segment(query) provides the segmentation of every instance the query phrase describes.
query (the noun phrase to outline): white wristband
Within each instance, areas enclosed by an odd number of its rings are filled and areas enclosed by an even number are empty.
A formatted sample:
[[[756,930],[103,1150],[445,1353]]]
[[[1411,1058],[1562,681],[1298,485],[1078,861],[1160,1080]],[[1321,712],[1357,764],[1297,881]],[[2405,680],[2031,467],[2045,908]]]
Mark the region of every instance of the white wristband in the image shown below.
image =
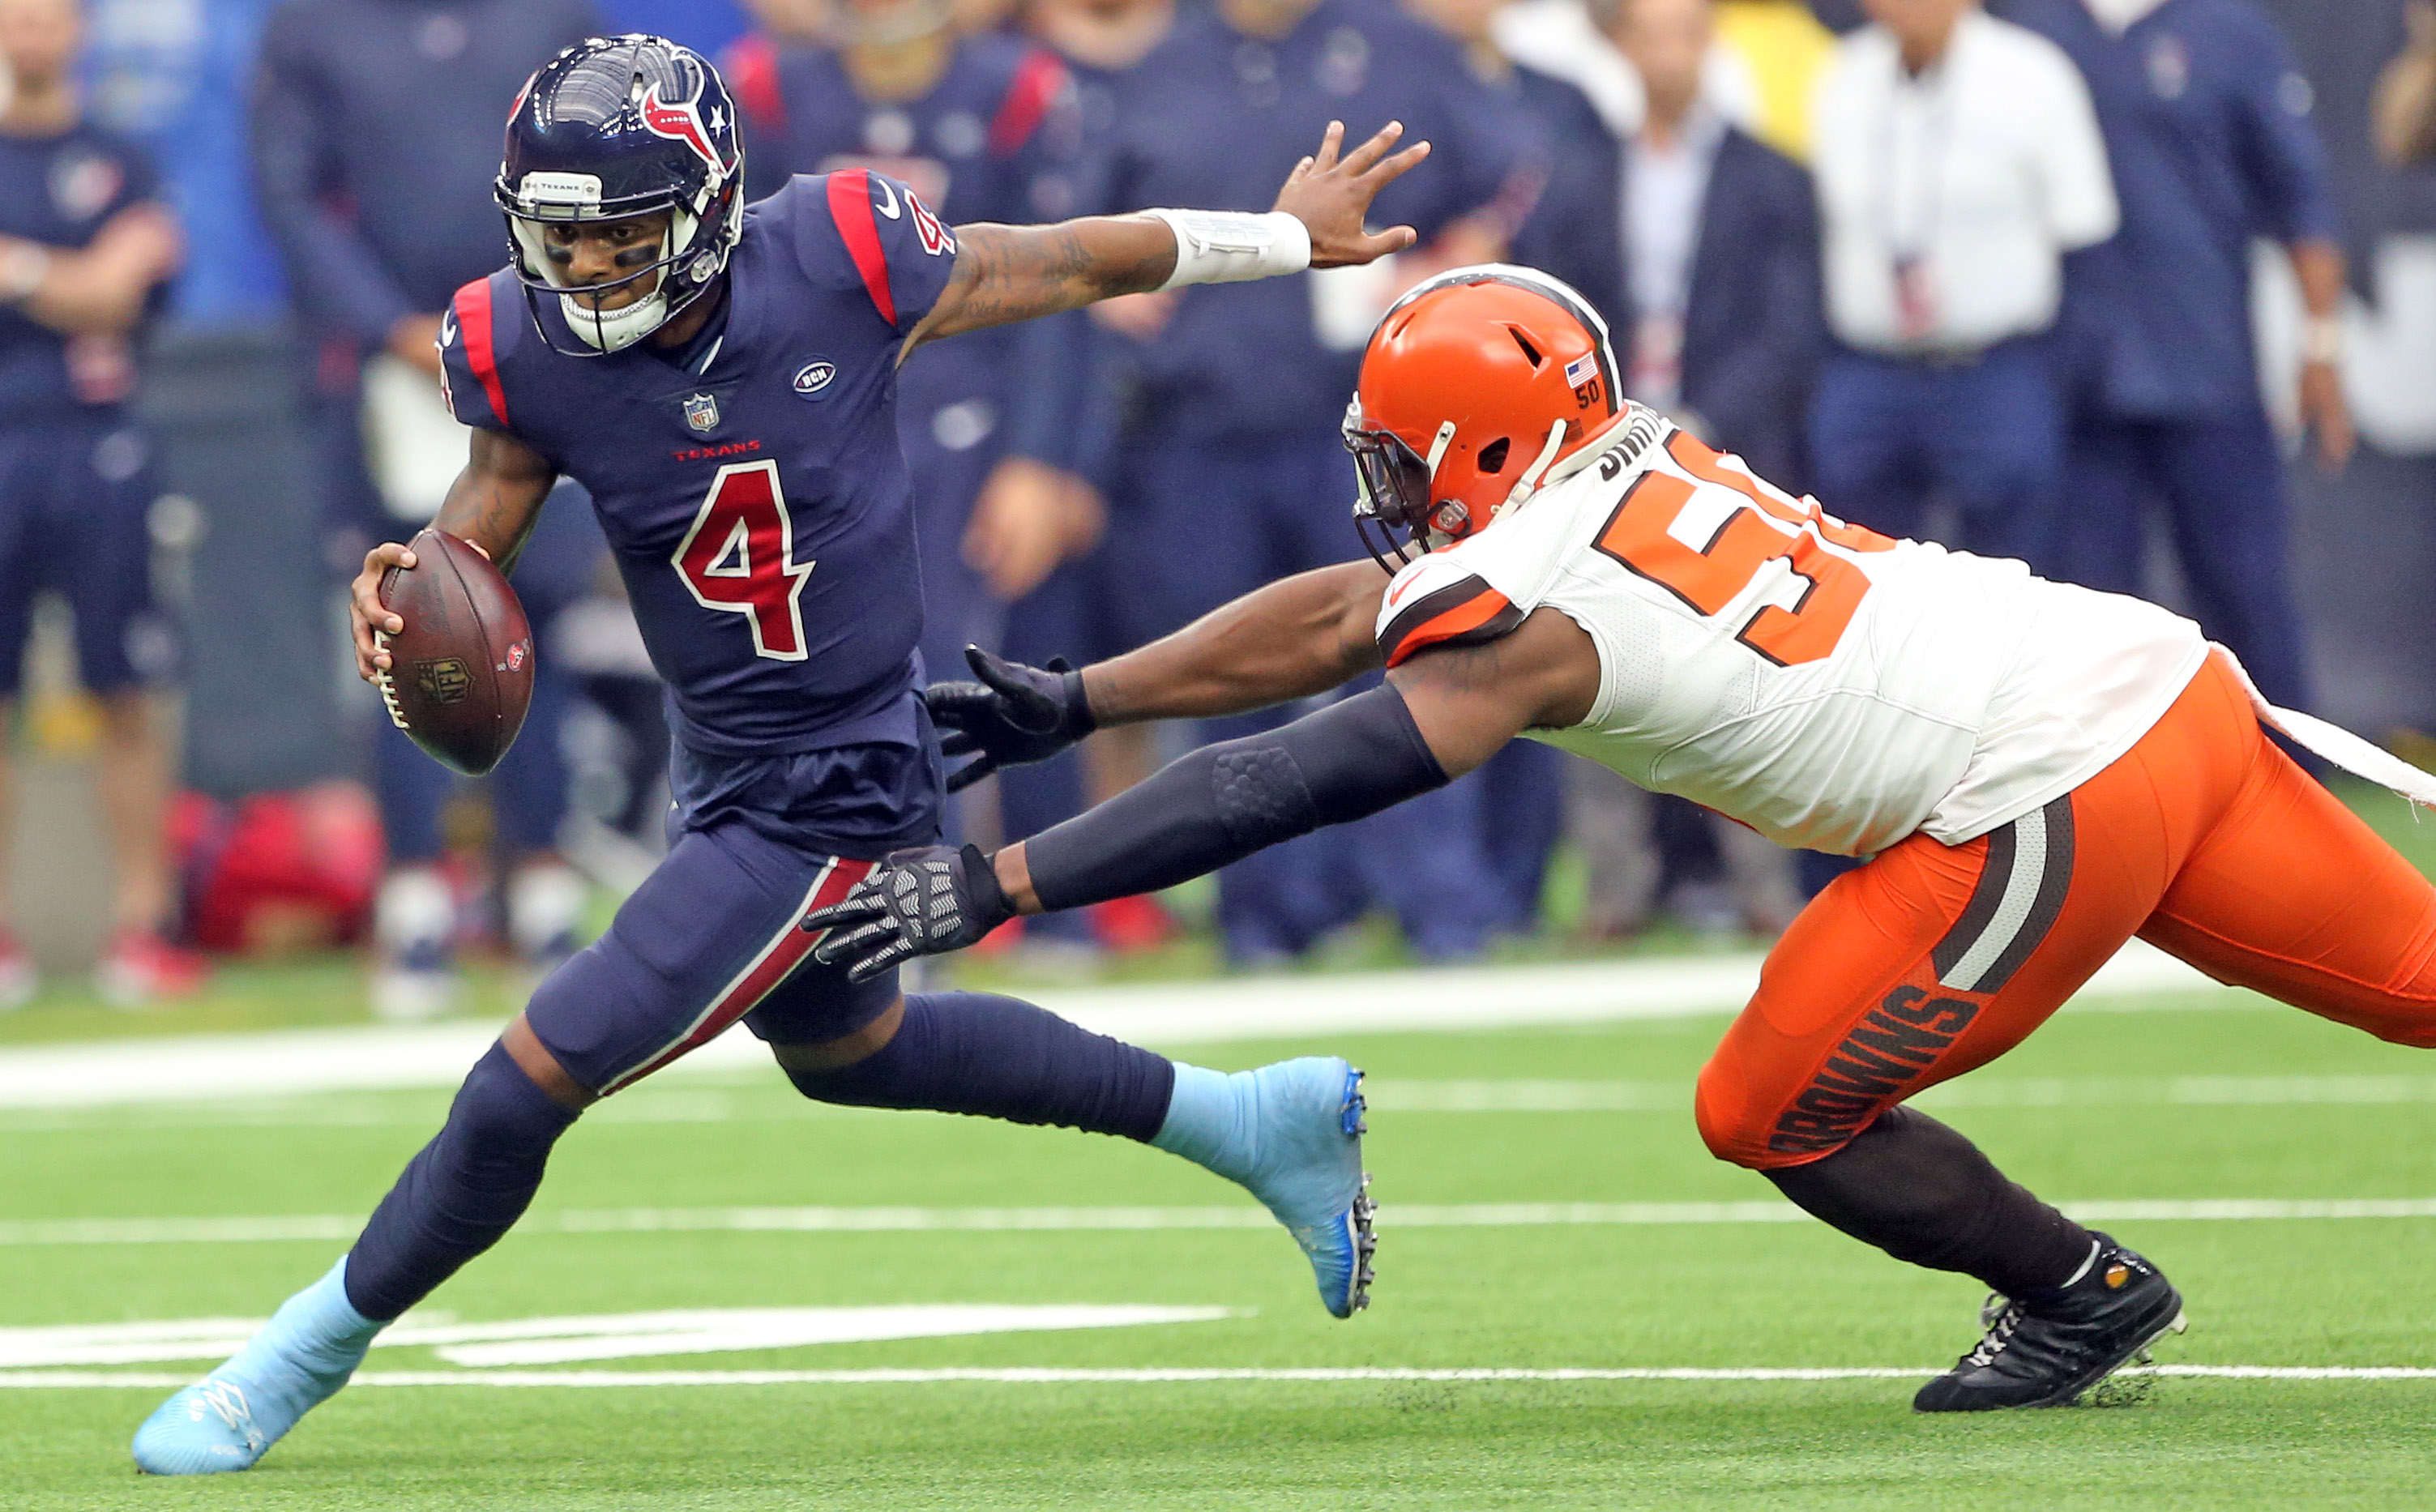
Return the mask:
[[[2344,327],[2341,319],[2336,316],[2312,316],[2304,321],[2302,353],[2303,362],[2310,364],[2332,364],[2340,361],[2343,351]]]
[[[1310,231],[1299,218],[1285,211],[1258,214],[1192,210],[1153,209],[1142,213],[1164,221],[1174,235],[1177,247],[1175,269],[1160,288],[1169,289],[1189,285],[1244,281],[1304,271],[1311,264]]]

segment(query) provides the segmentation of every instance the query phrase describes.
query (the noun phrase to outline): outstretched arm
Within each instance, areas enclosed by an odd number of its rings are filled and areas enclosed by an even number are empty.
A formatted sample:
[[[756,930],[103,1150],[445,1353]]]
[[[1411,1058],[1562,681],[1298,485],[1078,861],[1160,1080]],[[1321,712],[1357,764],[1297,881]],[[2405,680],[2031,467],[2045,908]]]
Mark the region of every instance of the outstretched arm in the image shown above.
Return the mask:
[[[1096,726],[1173,719],[1209,719],[1243,713],[1319,694],[1382,664],[1373,631],[1387,581],[1374,563],[1364,561],[1308,571],[1264,586],[1144,647],[1084,669],[1081,683]]]
[[[1271,732],[1207,747],[1180,758],[1145,782],[1077,818],[996,853],[993,875],[1018,912],[1068,908],[1168,887],[1321,826],[1351,822],[1420,794],[1477,768],[1526,728],[1572,726],[1587,718],[1599,690],[1600,664],[1586,634],[1561,611],[1541,607],[1508,636],[1477,645],[1435,647],[1390,671],[1384,686],[1342,701]]]
[[[1511,635],[1484,646],[1433,648],[1390,673],[1388,683],[1274,730],[1194,751],[1126,792],[1065,824],[987,857],[973,845],[896,852],[852,897],[806,916],[805,930],[829,931],[813,952],[825,964],[849,963],[852,977],[862,981],[912,956],[961,949],[1015,914],[1074,907],[1172,885],[1324,826],[1354,821],[1431,790],[1471,770],[1526,727],[1578,724],[1592,708],[1599,684],[1599,661],[1585,634],[1560,612],[1542,608]]]
[[[1074,309],[1111,297],[1197,282],[1213,282],[1368,262],[1411,245],[1418,234],[1402,225],[1373,235],[1362,221],[1378,191],[1427,156],[1428,143],[1390,153],[1402,130],[1393,122],[1340,160],[1343,124],[1331,123],[1317,153],[1297,165],[1279,194],[1272,214],[1292,217],[1309,249],[1282,244],[1278,226],[1259,217],[1180,211],[1081,218],[1044,226],[968,225],[956,228],[956,265],[946,291],[905,341],[905,352],[931,339]]]
[[[979,680],[936,683],[925,694],[932,717],[944,732],[943,754],[979,757],[949,775],[949,791],[958,791],[1000,768],[1047,759],[1103,726],[1165,719],[1217,717],[1254,710],[1325,691],[1381,663],[1371,634],[1386,580],[1367,562],[1314,570],[1265,586],[1143,648],[1077,672],[1057,662],[1035,669],[968,647],[966,657]]]

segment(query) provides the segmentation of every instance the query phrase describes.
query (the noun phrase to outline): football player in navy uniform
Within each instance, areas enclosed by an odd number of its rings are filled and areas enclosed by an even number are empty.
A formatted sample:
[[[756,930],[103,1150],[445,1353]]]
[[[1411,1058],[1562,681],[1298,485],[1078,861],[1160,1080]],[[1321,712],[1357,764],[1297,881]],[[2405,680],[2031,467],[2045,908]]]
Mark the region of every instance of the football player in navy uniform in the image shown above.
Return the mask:
[[[1053,54],[998,32],[958,37],[940,0],[853,0],[829,9],[820,37],[753,36],[734,48],[725,70],[742,110],[751,194],[773,193],[794,175],[862,166],[906,183],[948,222],[1027,222],[1072,210],[1045,197],[1054,187],[1071,194],[1069,162],[1079,145],[1068,73]],[[1055,322],[989,330],[949,348],[914,353],[898,378],[899,430],[914,482],[924,595],[924,662],[937,676],[959,673],[965,645],[999,639],[1004,603],[1032,588],[1070,545],[1070,483],[1058,469],[1057,413],[1038,402],[1037,373],[1072,362],[1074,314]]]
[[[115,860],[113,938],[98,971],[99,990],[123,1005],[192,993],[203,979],[201,961],[162,938],[173,899],[162,826],[170,775],[167,738],[149,688],[175,664],[174,634],[151,601],[147,514],[155,493],[147,440],[126,407],[135,383],[134,340],[180,260],[180,235],[138,150],[84,121],[73,79],[81,25],[76,0],[0,0],[0,78],[14,81],[0,125],[0,727],[21,688],[33,595],[45,586],[62,593],[73,608],[79,675],[104,710],[100,787]],[[20,1005],[34,988],[31,962],[0,927],[0,1010]],[[0,756],[0,802],[6,799],[6,759]]]
[[[465,1079],[441,1133],[412,1160],[347,1256],[288,1302],[236,1357],[162,1404],[135,1434],[138,1467],[161,1474],[242,1469],[347,1380],[378,1331],[506,1232],[532,1198],[551,1147],[583,1109],[745,1020],[806,1096],[834,1104],[949,1111],[1122,1135],[1176,1153],[1245,1186],[1285,1224],[1312,1260],[1327,1308],[1341,1318],[1366,1301],[1370,1237],[1361,1162],[1359,1074],[1336,1057],[1311,1057],[1230,1076],[1179,1065],[1000,996],[903,992],[886,972],[859,983],[814,963],[798,917],[846,896],[889,853],[939,836],[942,760],[919,691],[920,610],[911,491],[896,431],[896,365],[924,341],[1073,308],[1119,293],[1367,261],[1412,243],[1410,227],[1368,235],[1361,222],[1375,193],[1426,153],[1385,130],[1340,158],[1338,127],[1292,173],[1267,215],[1164,210],[1036,227],[942,224],[906,183],[861,168],[800,179],[747,209],[732,97],[707,61],[665,39],[635,36],[582,43],[540,70],[513,106],[497,191],[512,235],[513,265],[459,291],[440,336],[452,408],[476,431],[469,461],[435,523],[509,567],[562,471],[588,487],[670,701],[673,847],[600,939],[553,974]],[[394,543],[370,552],[353,599],[358,670],[373,679],[390,670],[381,637],[403,627],[377,600],[380,574],[414,559]]]

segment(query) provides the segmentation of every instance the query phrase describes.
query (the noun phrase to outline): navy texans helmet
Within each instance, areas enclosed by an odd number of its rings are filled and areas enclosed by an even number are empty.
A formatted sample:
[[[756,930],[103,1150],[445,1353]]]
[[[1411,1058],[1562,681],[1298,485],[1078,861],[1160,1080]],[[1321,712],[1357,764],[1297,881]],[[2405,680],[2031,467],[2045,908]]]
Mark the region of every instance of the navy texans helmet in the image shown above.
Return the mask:
[[[587,41],[566,49],[530,78],[511,112],[495,197],[508,218],[514,268],[544,339],[570,356],[620,351],[652,332],[701,296],[721,275],[740,235],[742,151],[730,93],[710,62],[692,50],[661,37],[636,34]],[[546,227],[551,223],[609,220],[666,211],[670,222],[656,258],[607,281],[581,286],[566,282],[567,269],[550,255]],[[563,347],[540,318],[539,299],[552,293],[582,349]],[[596,309],[590,301],[641,281],[652,281],[648,293],[617,309]]]

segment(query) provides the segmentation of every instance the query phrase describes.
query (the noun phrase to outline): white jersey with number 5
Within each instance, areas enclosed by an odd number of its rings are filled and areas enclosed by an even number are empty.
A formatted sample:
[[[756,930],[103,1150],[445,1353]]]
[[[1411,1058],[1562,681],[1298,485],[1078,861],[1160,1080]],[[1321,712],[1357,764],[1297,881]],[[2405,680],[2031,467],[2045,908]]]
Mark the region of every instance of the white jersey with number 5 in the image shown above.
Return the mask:
[[[1490,526],[1402,569],[1388,587],[1377,632],[1390,667],[1435,646],[1493,640],[1544,605],[1563,612],[1588,633],[1602,664],[1598,699],[1580,726],[1531,735],[1606,764],[1641,786],[1691,798],[1784,844],[1844,854],[1873,854],[1918,831],[1957,845],[2047,804],[2122,756],[2160,719],[2201,666],[2209,649],[2196,624],[2141,600],[2044,581],[2017,561],[1987,559],[1858,530],[1777,490],[1649,411],[1635,408],[1596,461],[1501,514]]]

